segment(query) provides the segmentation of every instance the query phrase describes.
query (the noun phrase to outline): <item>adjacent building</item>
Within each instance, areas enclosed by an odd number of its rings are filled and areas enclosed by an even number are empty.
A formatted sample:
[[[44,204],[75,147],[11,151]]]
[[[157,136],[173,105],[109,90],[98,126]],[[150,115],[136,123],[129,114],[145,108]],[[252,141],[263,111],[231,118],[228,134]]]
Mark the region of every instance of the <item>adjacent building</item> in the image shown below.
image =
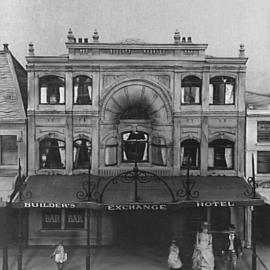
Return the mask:
[[[247,106],[246,129],[246,173],[247,177],[251,177],[253,173],[252,170],[252,155],[254,159],[254,173],[258,186],[257,190],[264,199],[265,205],[258,208],[257,212],[258,218],[257,226],[260,233],[265,237],[270,238],[269,230],[268,230],[270,223],[269,215],[270,207],[270,167],[270,96],[266,94],[262,94],[247,92],[246,98]]]
[[[16,227],[17,221],[16,213],[8,210],[6,207],[11,195],[14,190],[18,172],[19,161],[20,159],[21,175],[27,175],[27,160],[26,156],[27,152],[27,120],[26,116],[27,100],[27,75],[26,71],[11,53],[8,47],[8,44],[4,44],[3,50],[0,51],[0,206],[1,220],[0,224],[1,238],[1,244],[7,234],[6,229],[8,229],[6,218],[10,217],[9,221],[14,225],[13,231],[9,230],[16,239]]]
[[[27,190],[32,192],[31,199],[14,202],[17,207],[29,208],[28,244],[53,244],[60,239],[69,244],[84,244],[86,240],[86,208],[91,208],[91,244],[96,245],[112,244],[118,241],[136,241],[148,243],[159,241],[166,244],[174,237],[178,237],[184,243],[192,243],[194,234],[203,220],[209,220],[217,237],[233,222],[244,240],[248,241],[247,224],[247,206],[262,203],[259,199],[253,200],[243,195],[248,186],[243,178],[245,171],[245,119],[246,59],[244,45],[240,46],[239,57],[213,57],[206,54],[207,44],[195,44],[190,37],[182,37],[176,30],[172,44],[153,44],[134,39],[129,39],[114,43],[102,43],[96,30],[91,41],[87,38],[76,38],[70,29],[66,41],[67,53],[59,56],[39,56],[35,54],[33,44],[29,44],[29,54],[26,58],[28,78],[28,169]],[[89,170],[91,174],[91,202],[82,201],[79,191],[86,187]],[[188,177],[194,183],[192,200],[186,200],[187,190],[185,182]],[[143,177],[144,181],[129,180],[134,173]]]

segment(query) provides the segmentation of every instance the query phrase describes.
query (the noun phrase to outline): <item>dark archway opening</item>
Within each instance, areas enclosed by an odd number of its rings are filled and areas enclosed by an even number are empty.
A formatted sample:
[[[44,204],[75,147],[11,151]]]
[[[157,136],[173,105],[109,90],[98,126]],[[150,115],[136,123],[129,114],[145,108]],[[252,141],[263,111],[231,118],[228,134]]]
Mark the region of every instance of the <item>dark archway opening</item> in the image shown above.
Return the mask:
[[[171,240],[171,218],[168,212],[163,212],[135,211],[133,212],[122,212],[114,213],[114,226],[115,244],[123,246],[132,247],[140,245],[143,246],[165,246],[167,247]]]

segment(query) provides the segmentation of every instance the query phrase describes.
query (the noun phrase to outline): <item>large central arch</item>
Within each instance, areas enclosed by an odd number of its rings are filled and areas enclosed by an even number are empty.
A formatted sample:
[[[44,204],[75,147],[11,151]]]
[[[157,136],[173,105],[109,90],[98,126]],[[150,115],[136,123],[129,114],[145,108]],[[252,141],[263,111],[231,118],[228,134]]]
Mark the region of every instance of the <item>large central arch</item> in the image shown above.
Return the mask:
[[[138,79],[132,79],[130,80],[126,80],[115,85],[107,91],[103,98],[101,112],[102,120],[108,121],[112,121],[120,119],[147,119],[154,120],[158,122],[166,122],[171,121],[171,98],[168,91],[155,83],[146,80]]]

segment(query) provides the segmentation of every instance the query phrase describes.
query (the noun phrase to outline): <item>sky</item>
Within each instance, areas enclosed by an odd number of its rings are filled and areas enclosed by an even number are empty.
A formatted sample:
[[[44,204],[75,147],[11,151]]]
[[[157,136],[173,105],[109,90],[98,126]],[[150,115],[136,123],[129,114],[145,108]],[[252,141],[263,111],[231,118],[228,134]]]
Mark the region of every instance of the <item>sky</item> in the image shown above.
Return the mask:
[[[249,59],[247,75],[247,91],[270,93],[270,0],[264,0],[7,0],[0,0],[0,43],[8,43],[10,49],[16,58],[24,65],[26,64],[25,57],[27,55],[29,42],[33,42],[36,55],[57,55],[67,53],[65,46],[67,31],[70,27],[76,37],[86,37],[91,38],[95,28],[99,33],[101,42],[115,42],[128,38],[138,38],[151,43],[172,43],[174,33],[177,28],[182,36],[191,36],[194,43],[205,43],[209,44],[206,54],[216,56],[238,56],[238,50],[241,43],[245,44],[246,55]]]

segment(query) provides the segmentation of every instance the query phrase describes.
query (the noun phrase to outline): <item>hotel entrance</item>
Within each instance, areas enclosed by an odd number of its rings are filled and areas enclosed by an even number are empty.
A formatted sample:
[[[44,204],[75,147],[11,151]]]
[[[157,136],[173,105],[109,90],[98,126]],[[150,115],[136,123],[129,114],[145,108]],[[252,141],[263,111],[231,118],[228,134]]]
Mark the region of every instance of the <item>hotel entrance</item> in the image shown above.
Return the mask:
[[[157,246],[155,245],[164,246],[168,246],[171,240],[171,221],[170,212],[135,211],[133,212],[120,212],[114,213],[113,219],[114,221],[114,243],[118,245],[128,245],[126,246],[140,245]]]

